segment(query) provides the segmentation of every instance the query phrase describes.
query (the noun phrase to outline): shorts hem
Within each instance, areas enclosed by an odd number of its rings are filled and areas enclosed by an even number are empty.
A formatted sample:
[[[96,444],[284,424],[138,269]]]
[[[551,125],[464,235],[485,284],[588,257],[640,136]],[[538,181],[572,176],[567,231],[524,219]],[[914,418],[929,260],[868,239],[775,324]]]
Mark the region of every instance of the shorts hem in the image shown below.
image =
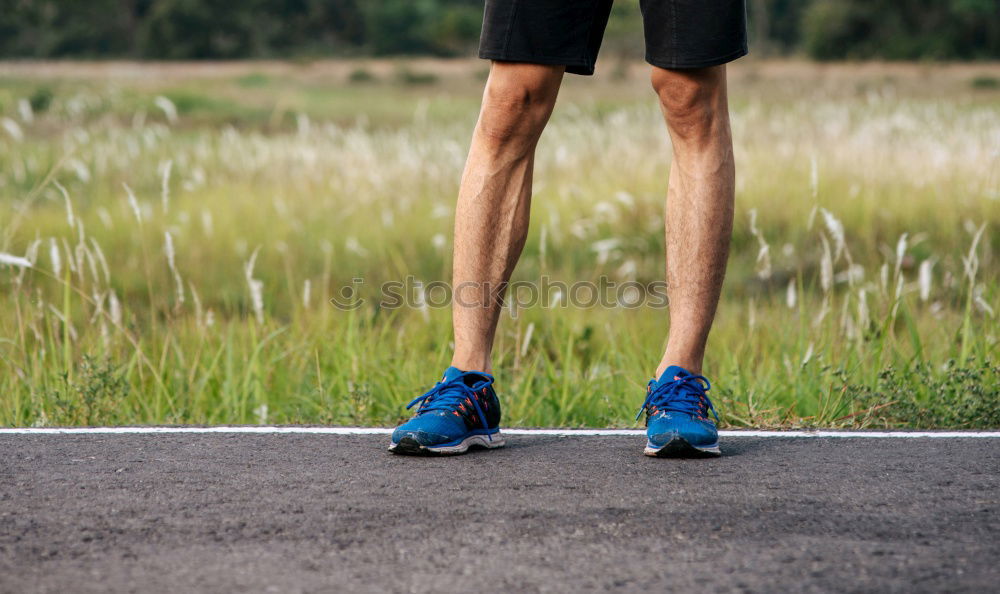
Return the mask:
[[[570,59],[571,58],[557,58],[542,56],[525,56],[499,52],[495,52],[479,51],[478,58],[506,62],[514,62],[529,63],[547,65],[559,65],[566,66],[566,73],[577,74],[587,76],[594,74],[595,68],[594,64],[587,61]]]
[[[704,68],[728,63],[745,56],[749,53],[748,46],[725,55],[700,61],[666,60],[654,59],[647,55],[644,60],[651,65],[666,69],[689,69]]]

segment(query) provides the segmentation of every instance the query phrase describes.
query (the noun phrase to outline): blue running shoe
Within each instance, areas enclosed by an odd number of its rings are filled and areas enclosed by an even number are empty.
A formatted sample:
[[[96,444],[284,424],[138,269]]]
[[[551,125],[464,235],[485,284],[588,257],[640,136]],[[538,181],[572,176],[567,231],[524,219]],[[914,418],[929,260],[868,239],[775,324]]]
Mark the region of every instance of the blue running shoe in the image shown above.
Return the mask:
[[[658,380],[649,380],[645,402],[637,415],[636,420],[645,412],[648,438],[644,453],[651,456],[721,455],[716,426],[708,417],[709,410],[718,422],[718,416],[706,393],[710,388],[710,382],[703,376],[693,374],[678,366],[668,367]]]
[[[480,447],[490,449],[502,447],[506,443],[499,429],[501,413],[499,401],[492,386],[494,379],[491,375],[477,371],[462,371],[454,367],[449,367],[441,380],[431,390],[409,403],[407,409],[419,404],[416,415],[393,431],[389,452],[404,454],[463,454],[473,447]]]

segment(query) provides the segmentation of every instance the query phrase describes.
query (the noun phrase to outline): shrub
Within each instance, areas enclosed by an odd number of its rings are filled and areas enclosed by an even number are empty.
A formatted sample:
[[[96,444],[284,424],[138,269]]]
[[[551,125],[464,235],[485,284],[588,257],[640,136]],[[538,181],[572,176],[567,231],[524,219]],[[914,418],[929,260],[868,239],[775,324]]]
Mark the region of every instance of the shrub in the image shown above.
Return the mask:
[[[975,89],[995,89],[1000,88],[1000,79],[992,76],[985,75],[974,77],[971,81],[971,87]]]
[[[922,363],[905,370],[888,369],[881,373],[874,388],[848,385],[847,392],[870,410],[866,419],[876,425],[888,427],[937,428],[941,427],[973,429],[1000,428],[1000,366],[987,362],[961,367],[951,360],[940,372],[935,372],[930,364]]]
[[[428,72],[420,72],[414,71],[405,66],[401,66],[396,71],[395,77],[398,82],[407,85],[428,85],[435,84],[438,80],[438,75]]]
[[[368,83],[377,81],[377,77],[370,71],[364,68],[357,68],[352,70],[348,76],[348,81],[355,84]]]

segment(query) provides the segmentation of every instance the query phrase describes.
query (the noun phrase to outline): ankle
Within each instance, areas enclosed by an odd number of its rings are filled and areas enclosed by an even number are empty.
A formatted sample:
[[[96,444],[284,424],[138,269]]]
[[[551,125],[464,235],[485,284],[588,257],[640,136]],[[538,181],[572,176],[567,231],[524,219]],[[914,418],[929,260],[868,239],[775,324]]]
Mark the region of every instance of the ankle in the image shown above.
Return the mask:
[[[477,371],[492,374],[492,367],[489,355],[460,355],[456,353],[452,359],[450,365],[463,371]]]
[[[674,357],[668,358],[664,358],[660,363],[656,370],[655,378],[659,379],[666,369],[671,366],[678,366],[695,375],[700,375],[702,371],[702,363],[700,359]]]

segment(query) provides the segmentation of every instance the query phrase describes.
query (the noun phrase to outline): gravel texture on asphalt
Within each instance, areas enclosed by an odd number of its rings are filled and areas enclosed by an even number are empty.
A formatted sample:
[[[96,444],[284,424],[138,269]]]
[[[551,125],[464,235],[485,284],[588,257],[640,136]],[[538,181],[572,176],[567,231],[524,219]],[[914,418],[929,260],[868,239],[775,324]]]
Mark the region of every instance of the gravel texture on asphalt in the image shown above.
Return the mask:
[[[386,453],[387,436],[179,435],[0,435],[0,592],[248,592],[390,591],[394,592],[547,591],[960,592],[997,591],[1000,573],[1000,439],[726,438],[719,459],[658,459],[643,457],[641,437],[512,436],[504,449],[449,458],[403,457]]]

